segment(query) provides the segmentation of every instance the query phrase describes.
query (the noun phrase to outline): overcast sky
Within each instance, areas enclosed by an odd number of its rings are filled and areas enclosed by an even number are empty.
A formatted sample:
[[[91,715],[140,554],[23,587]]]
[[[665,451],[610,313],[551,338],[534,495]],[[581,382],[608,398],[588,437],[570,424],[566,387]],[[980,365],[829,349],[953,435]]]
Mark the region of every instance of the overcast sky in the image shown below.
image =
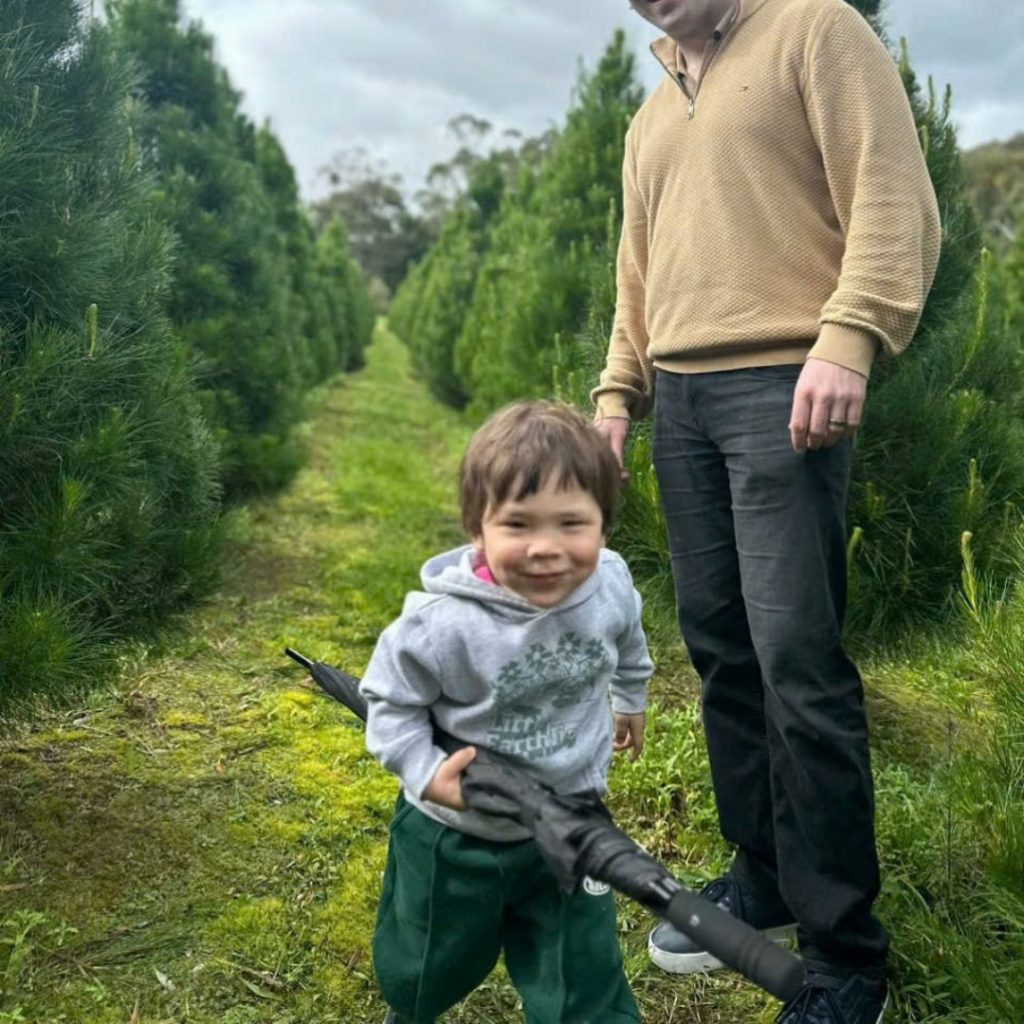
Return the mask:
[[[308,197],[325,191],[316,171],[337,151],[360,144],[402,175],[410,192],[421,186],[431,164],[448,158],[456,148],[444,125],[464,111],[490,120],[498,129],[515,128],[531,135],[563,121],[580,60],[593,66],[617,27],[625,27],[638,54],[643,81],[649,89],[663,73],[646,49],[655,32],[619,0],[182,0],[186,12],[202,21],[216,39],[218,56],[245,97],[245,109],[257,122],[269,118],[296,168],[303,193]],[[1024,131],[1024,8],[1023,0],[890,0],[886,21],[892,39],[907,36],[914,69],[954,88],[954,110],[962,144],[969,146]]]

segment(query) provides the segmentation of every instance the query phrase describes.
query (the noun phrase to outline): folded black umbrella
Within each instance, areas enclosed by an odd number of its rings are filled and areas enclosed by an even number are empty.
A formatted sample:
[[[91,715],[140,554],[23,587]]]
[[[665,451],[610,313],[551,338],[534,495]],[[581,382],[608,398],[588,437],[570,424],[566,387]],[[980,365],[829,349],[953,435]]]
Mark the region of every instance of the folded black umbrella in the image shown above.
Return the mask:
[[[683,885],[613,823],[609,812],[598,798],[560,796],[525,772],[479,747],[476,759],[465,770],[462,783],[463,800],[474,810],[518,821],[530,831],[552,873],[566,892],[572,892],[587,877],[607,884],[664,918],[704,949],[782,1001],[790,1001],[803,985],[805,972],[801,959]],[[307,669],[321,688],[365,722],[368,705],[358,690],[358,679],[324,663],[315,662],[288,648],[285,653]],[[437,730],[434,741],[449,754],[465,745]]]

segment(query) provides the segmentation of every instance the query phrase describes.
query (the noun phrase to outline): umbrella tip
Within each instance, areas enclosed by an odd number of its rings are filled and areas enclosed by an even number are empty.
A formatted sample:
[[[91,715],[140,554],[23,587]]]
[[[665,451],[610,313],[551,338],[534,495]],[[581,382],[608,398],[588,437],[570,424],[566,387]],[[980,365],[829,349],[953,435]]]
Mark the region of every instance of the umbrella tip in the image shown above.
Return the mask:
[[[313,665],[312,661],[290,647],[285,647],[284,654],[308,670]]]

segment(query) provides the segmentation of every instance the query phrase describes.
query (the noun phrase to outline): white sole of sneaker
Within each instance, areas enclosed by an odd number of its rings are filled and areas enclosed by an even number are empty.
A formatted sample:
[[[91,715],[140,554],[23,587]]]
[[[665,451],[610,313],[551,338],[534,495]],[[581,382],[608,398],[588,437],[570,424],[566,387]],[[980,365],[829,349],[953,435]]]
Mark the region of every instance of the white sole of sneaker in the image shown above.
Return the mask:
[[[890,1001],[890,996],[887,992],[886,998],[875,1024],[882,1024],[886,1011],[889,1007]]]
[[[649,935],[648,944],[648,951],[651,961],[662,970],[668,973],[682,975],[711,972],[727,966],[707,951],[703,951],[687,954],[673,953],[659,949],[654,945]],[[796,925],[790,924],[762,931],[765,936],[775,942],[783,942],[795,937]]]

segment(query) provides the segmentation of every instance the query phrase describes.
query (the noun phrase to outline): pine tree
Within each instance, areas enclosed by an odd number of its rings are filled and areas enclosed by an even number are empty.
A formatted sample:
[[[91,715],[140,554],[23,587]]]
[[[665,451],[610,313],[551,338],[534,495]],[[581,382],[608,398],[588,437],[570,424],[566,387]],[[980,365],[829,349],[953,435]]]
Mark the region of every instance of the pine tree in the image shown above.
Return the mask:
[[[337,369],[342,340],[331,335],[325,283],[317,275],[315,263],[315,234],[312,224],[300,203],[295,173],[281,145],[267,123],[256,134],[256,157],[262,187],[272,209],[278,238],[283,245],[282,269],[287,273],[287,307],[286,320],[293,334],[292,356],[295,361],[301,384],[307,386],[323,379]]]
[[[852,6],[867,18],[872,19],[876,18],[879,12],[881,5],[881,0],[847,0]]]
[[[1010,323],[1020,334],[1024,334],[1024,305],[1024,201],[1018,207],[1015,219],[1018,225],[1004,260],[1004,295]]]
[[[512,398],[550,393],[558,339],[570,336],[584,323],[593,263],[602,259],[609,210],[620,204],[620,180],[625,131],[641,97],[632,55],[628,52],[623,33],[617,33],[593,74],[582,73],[565,129],[536,173],[527,173],[503,205],[475,284],[472,303],[456,346],[455,367],[477,410],[487,410]]]
[[[416,264],[396,294],[389,311],[389,324],[410,348],[415,366],[435,395],[448,404],[461,408],[468,401],[468,391],[454,364],[454,344],[462,331],[481,263],[490,245],[492,228],[506,188],[506,175],[512,166],[506,153],[492,153],[490,157],[480,160],[469,173],[466,192],[444,222],[437,241],[420,262]]]
[[[179,239],[170,314],[187,345],[200,359],[205,407],[223,445],[227,488],[231,495],[278,486],[292,474],[301,456],[292,430],[302,415],[304,386],[323,375],[341,343],[322,334],[329,318],[322,289],[311,285],[312,240],[296,209],[297,197],[292,170],[268,128],[258,131],[240,111],[239,97],[213,55],[212,39],[196,24],[182,25],[179,0],[110,0],[109,11],[113,32],[139,63],[144,73],[144,96],[150,108],[142,134],[162,184],[157,209],[174,227]]]
[[[171,333],[165,308],[173,242],[168,230],[153,217],[154,183],[140,165],[133,70],[102,27],[84,26],[81,5],[73,0],[6,0],[0,6],[0,276],[0,703],[33,690],[59,691],[95,675],[119,637],[210,588],[216,564],[218,499],[216,449],[202,420],[187,360]]]
[[[317,273],[325,288],[326,310],[332,335],[338,342],[337,365],[348,372],[364,365],[364,350],[370,342],[375,316],[366,282],[361,268],[350,251],[344,225],[340,218],[336,217],[329,221],[317,239],[315,264]]]
[[[879,360],[871,379],[865,422],[857,437],[851,496],[851,626],[878,639],[941,614],[961,576],[961,535],[967,530],[974,535],[973,551],[979,570],[998,579],[1010,570],[1008,543],[1024,493],[1020,401],[1024,386],[1016,341],[1006,327],[997,268],[982,252],[980,228],[970,200],[951,117],[951,91],[939,98],[930,84],[924,96],[903,49],[900,62],[943,220],[943,244],[938,270],[914,342],[897,360]]]

